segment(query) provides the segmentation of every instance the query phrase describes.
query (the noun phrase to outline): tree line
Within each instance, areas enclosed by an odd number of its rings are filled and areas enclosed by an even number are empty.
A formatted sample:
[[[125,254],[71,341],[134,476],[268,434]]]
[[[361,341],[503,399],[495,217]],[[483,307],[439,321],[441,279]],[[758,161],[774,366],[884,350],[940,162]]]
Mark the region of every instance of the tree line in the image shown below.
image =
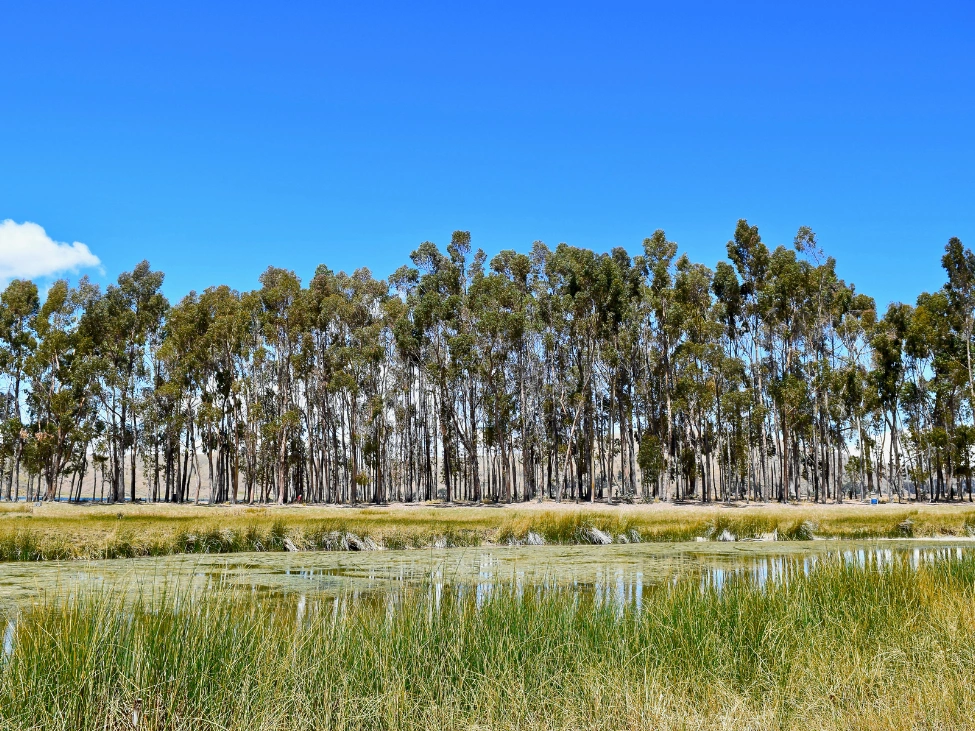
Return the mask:
[[[808,227],[800,227],[792,246],[767,247],[755,226],[740,220],[723,261],[712,268],[691,261],[660,229],[644,241],[640,256],[535,242],[529,254],[506,250],[489,260],[464,231],[455,231],[445,251],[426,241],[385,281],[362,268],[349,275],[320,265],[305,287],[293,271],[269,267],[253,292],[216,285],[171,305],[162,293],[163,276],[144,261],[103,290],[88,280],[54,282],[42,298],[34,282],[13,279],[0,296],[0,377],[3,383],[0,458],[5,499],[61,499],[136,500],[136,488],[149,501],[360,503],[369,501],[666,500],[845,500],[878,493],[897,500],[972,500],[975,306],[975,255],[953,237],[944,250],[945,286],[879,313],[874,300],[843,281]]]

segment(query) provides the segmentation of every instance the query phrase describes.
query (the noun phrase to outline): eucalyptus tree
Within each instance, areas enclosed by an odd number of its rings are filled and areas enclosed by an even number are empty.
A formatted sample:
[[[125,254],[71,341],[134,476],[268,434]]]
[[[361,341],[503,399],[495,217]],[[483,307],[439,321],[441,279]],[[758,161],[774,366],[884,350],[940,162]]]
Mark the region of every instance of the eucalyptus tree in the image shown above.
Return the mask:
[[[909,472],[911,480],[915,487],[915,496],[919,498],[923,487],[930,498],[934,496],[931,430],[934,426],[934,392],[932,379],[935,375],[934,358],[939,349],[939,329],[943,329],[943,320],[937,314],[937,307],[930,306],[940,299],[925,293],[918,297],[917,304],[909,313],[903,347],[905,373],[901,399],[905,411],[904,422],[906,426],[905,441],[908,446]]]
[[[943,258],[947,284],[909,306],[895,302],[878,322],[874,301],[840,279],[811,229],[800,227],[790,247],[767,248],[755,226],[742,219],[714,269],[680,255],[663,231],[655,231],[635,258],[619,247],[603,254],[561,243],[553,250],[536,241],[529,255],[508,249],[489,260],[465,231],[455,231],[445,250],[424,241],[386,282],[362,268],[349,275],[320,266],[306,288],[294,272],[270,267],[251,293],[213,286],[170,307],[161,293],[162,275],[144,262],[102,292],[84,279],[75,289],[60,281],[50,287],[42,304],[35,284],[15,280],[0,297],[0,369],[5,423],[0,443],[9,497],[23,464],[32,494],[54,499],[70,481],[69,496],[77,499],[85,474],[110,500],[135,499],[137,458],[143,461],[147,499],[346,502],[433,499],[510,501],[535,497],[682,499],[841,499],[879,487],[891,495],[970,500],[975,394],[971,353],[975,314],[975,256],[952,238]]]
[[[425,328],[428,321],[424,318],[418,318],[416,304],[422,293],[419,287],[420,273],[415,267],[401,266],[390,278],[390,285],[395,294],[387,301],[387,315],[392,337],[390,354],[397,362],[398,388],[402,395],[402,423],[406,431],[401,441],[401,455],[405,463],[405,477],[409,494],[431,501],[436,495],[436,451],[434,443],[436,430],[431,425],[431,401],[428,384],[428,370],[425,362],[430,344]]]
[[[330,501],[337,498],[339,461],[333,435],[336,430],[336,411],[334,404],[333,386],[341,383],[335,378],[340,368],[339,348],[335,347],[341,330],[338,320],[339,298],[335,273],[325,265],[319,265],[310,283],[306,305],[308,310],[309,326],[304,351],[311,350],[312,367],[306,369],[304,377],[306,398],[304,415],[309,448],[311,491],[316,492],[319,500]]]
[[[10,501],[16,497],[13,487],[15,483],[19,492],[20,466],[26,434],[24,429],[21,398],[27,360],[34,351],[37,345],[32,323],[40,308],[40,301],[36,284],[27,280],[13,279],[0,296],[0,364],[7,381],[7,389],[4,400],[4,421],[3,444],[4,456],[8,462],[5,498]]]
[[[643,280],[644,260],[642,255],[632,259],[624,249],[617,247],[610,252],[613,264],[615,315],[610,321],[609,336],[605,344],[603,361],[607,367],[610,388],[608,409],[610,470],[612,480],[613,471],[613,456],[618,450],[620,459],[620,495],[631,499],[637,495],[637,430],[634,424],[638,407],[637,385],[642,376],[642,350],[640,339],[642,329],[644,305],[642,299],[645,291]],[[614,438],[614,428],[619,437]]]
[[[289,445],[292,436],[300,427],[300,418],[293,392],[293,360],[296,354],[301,322],[298,306],[301,284],[294,272],[270,266],[260,277],[261,288],[259,294],[261,308],[260,315],[264,357],[258,361],[266,370],[263,383],[266,421],[268,430],[273,442],[276,459],[272,469],[277,503],[282,504],[287,501]]]
[[[198,294],[191,292],[169,311],[166,322],[164,338],[157,354],[159,365],[159,377],[154,385],[152,417],[149,422],[156,432],[152,443],[154,467],[159,462],[158,451],[162,447],[165,476],[165,501],[181,502],[188,498],[191,474],[195,472],[199,480],[196,449],[197,412],[200,405],[200,395],[205,385],[204,359],[201,346],[206,335],[207,325],[205,310],[201,308]]]
[[[899,418],[901,407],[900,399],[903,392],[905,369],[904,345],[912,314],[912,307],[900,303],[892,303],[883,317],[876,325],[871,342],[874,364],[871,374],[872,383],[877,392],[878,402],[883,411],[886,435],[890,450],[888,489],[892,491],[896,487],[899,500],[902,492],[901,477],[902,473],[900,441],[902,431]]]
[[[381,502],[383,478],[379,450],[383,426],[386,416],[383,404],[382,362],[385,354],[381,338],[385,326],[382,305],[389,289],[384,281],[374,279],[368,269],[359,269],[351,275],[340,273],[335,281],[339,298],[338,319],[340,326],[338,339],[333,343],[339,363],[339,369],[333,377],[332,388],[343,393],[347,410],[349,430],[349,477],[350,500],[353,504],[359,501],[358,488],[372,483],[374,501]],[[371,444],[373,477],[362,470],[366,446]],[[360,437],[362,431],[369,440],[364,445]]]
[[[529,324],[535,341],[536,379],[538,391],[537,410],[539,423],[535,429],[545,453],[545,484],[548,497],[561,501],[564,493],[563,461],[560,455],[564,448],[563,434],[567,426],[565,422],[566,375],[565,352],[562,344],[568,329],[567,311],[563,304],[557,271],[552,265],[553,253],[543,242],[533,242],[531,257],[530,291],[533,304]]]
[[[696,492],[696,477],[701,477],[701,499],[707,503],[713,495],[714,480],[712,466],[717,428],[716,418],[720,395],[720,371],[723,354],[720,347],[720,337],[723,327],[716,317],[719,312],[714,308],[711,297],[713,272],[704,265],[692,263],[685,254],[676,263],[674,314],[680,325],[679,341],[674,353],[676,376],[676,389],[683,457],[682,466],[689,487],[684,496],[693,496]]]
[[[942,259],[942,265],[948,277],[944,290],[948,299],[952,324],[961,340],[964,349],[970,402],[975,403],[975,374],[972,356],[972,341],[975,329],[975,256],[970,249],[965,248],[959,238],[953,236],[947,244]]]
[[[732,484],[743,485],[744,489],[736,489],[735,493],[746,499],[752,497],[750,452],[752,446],[751,425],[748,416],[753,398],[743,358],[742,337],[744,325],[744,304],[741,285],[732,266],[726,262],[718,262],[714,272],[712,288],[716,300],[715,318],[722,328],[721,340],[724,350],[722,364],[719,373],[723,385],[722,392],[716,404],[718,433],[724,437],[724,453],[719,457],[725,461],[727,476],[725,497],[730,498]]]
[[[956,307],[946,288],[933,293],[924,293],[917,299],[917,307],[930,314],[928,336],[933,344],[931,367],[931,377],[928,382],[932,399],[930,432],[929,437],[936,481],[933,496],[935,500],[953,497],[955,469],[957,461],[951,447],[953,431],[960,420],[966,416],[970,418],[970,405],[966,415],[964,405],[969,392],[966,349]]]
[[[199,297],[200,318],[206,325],[205,335],[201,339],[201,364],[205,370],[208,395],[212,393],[211,402],[219,401],[211,416],[210,445],[218,449],[218,463],[215,471],[208,451],[211,499],[237,501],[239,486],[239,444],[242,431],[239,424],[243,417],[241,391],[245,372],[247,333],[249,322],[243,310],[241,293],[224,285],[207,288]]]
[[[477,375],[483,396],[470,404],[474,413],[477,406],[483,404],[484,416],[485,448],[496,449],[501,497],[505,502],[511,502],[514,467],[514,431],[516,427],[517,404],[522,395],[518,390],[520,371],[517,364],[523,356],[524,313],[521,292],[515,283],[503,274],[506,268],[507,255],[501,255],[491,264],[500,270],[486,274],[479,272],[474,275],[469,293],[470,309],[476,329],[471,350],[479,367]],[[473,500],[482,499],[479,469],[475,458],[473,466]],[[469,428],[469,433],[477,434],[477,417]],[[489,458],[487,464],[494,462]]]
[[[616,261],[608,254],[596,255],[592,251],[560,244],[548,262],[550,280],[555,282],[556,296],[554,300],[559,308],[563,336],[555,342],[567,351],[562,362],[563,370],[570,370],[574,387],[570,395],[563,388],[558,401],[566,419],[571,415],[571,425],[567,439],[564,473],[571,459],[575,456],[576,495],[581,498],[583,491],[591,501],[596,498],[597,437],[597,390],[599,376],[606,373],[603,362],[608,353],[607,344],[611,343],[621,324],[625,311],[626,289]],[[588,476],[588,486],[584,490],[583,475]]]
[[[137,400],[140,382],[147,372],[147,344],[162,325],[169,303],[160,291],[164,274],[152,271],[148,262],[144,260],[130,272],[120,274],[116,285],[110,285],[102,296],[91,300],[85,310],[81,326],[92,343],[94,356],[98,359],[100,387],[98,391],[106,425],[111,473],[110,499],[115,502],[125,498],[125,455],[130,453],[130,499],[135,500],[138,428]]]
[[[798,500],[797,447],[793,428],[804,400],[808,398],[808,383],[801,370],[801,353],[812,315],[810,304],[810,264],[797,258],[795,253],[780,246],[773,251],[768,261],[768,278],[760,292],[759,303],[765,312],[769,354],[768,365],[770,395],[775,407],[772,412],[777,421],[781,475],[779,498],[783,502],[789,499],[794,480]]]
[[[532,371],[539,372],[537,333],[537,314],[534,306],[533,289],[539,274],[530,256],[506,249],[490,261],[492,283],[499,291],[499,299],[485,299],[488,311],[493,314],[494,332],[493,347],[506,347],[508,351],[507,366],[511,376],[507,382],[509,428],[518,430],[522,465],[523,500],[527,500],[536,493],[535,466],[540,450],[539,432],[534,428],[541,415],[541,409],[531,386]]]
[[[469,487],[473,482],[475,492],[480,494],[479,435],[485,398],[480,343],[478,339],[478,312],[474,309],[471,288],[476,280],[483,279],[486,256],[480,249],[469,262],[471,235],[466,231],[455,231],[447,248],[456,294],[452,299],[446,333],[449,375],[452,382],[452,394],[448,394],[451,403],[442,413],[447,434],[454,445],[456,464],[453,474],[453,489],[450,481],[445,481],[448,499],[470,497]],[[461,445],[465,451],[462,459],[460,454]]]
[[[241,408],[237,427],[243,446],[239,453],[245,484],[245,500],[249,503],[259,499],[266,500],[266,481],[262,483],[268,472],[265,460],[264,439],[267,435],[268,415],[273,415],[273,404],[269,403],[269,391],[265,382],[266,350],[264,346],[263,302],[260,289],[242,293],[240,307],[242,349],[234,358],[238,363]]]
[[[413,322],[422,356],[420,361],[425,371],[425,381],[430,387],[427,396],[432,402],[432,416],[435,423],[434,440],[438,435],[442,452],[442,477],[447,502],[452,499],[459,463],[456,440],[451,426],[456,423],[455,409],[458,368],[452,357],[456,352],[455,336],[462,293],[462,278],[456,255],[452,257],[446,256],[431,242],[425,242],[409,256],[415,267],[416,284],[409,301],[413,311]],[[455,346],[453,354],[450,347],[453,341]]]
[[[742,327],[738,335],[746,339],[741,348],[748,354],[749,364],[750,391],[754,398],[751,406],[750,423],[754,429],[749,439],[757,446],[759,462],[757,473],[761,474],[760,499],[768,498],[769,476],[767,470],[767,457],[770,452],[770,441],[766,422],[769,409],[765,387],[765,376],[763,364],[764,350],[768,341],[763,306],[760,295],[766,285],[770,256],[768,249],[762,241],[757,226],[749,226],[745,219],[740,219],[737,223],[733,238],[726,246],[728,257],[734,266],[740,280],[739,295],[741,299]]]
[[[77,289],[70,288],[65,280],[58,280],[49,288],[44,302],[32,320],[32,328],[36,336],[36,346],[26,361],[24,373],[31,384],[26,400],[31,417],[30,439],[33,444],[34,459],[45,482],[44,499],[53,500],[59,491],[61,478],[68,469],[83,473],[90,436],[89,429],[95,417],[94,400],[95,380],[88,349],[78,328],[82,308],[93,289],[84,278]]]
[[[837,364],[835,323],[840,298],[845,285],[836,275],[836,260],[826,255],[813,232],[808,226],[801,226],[795,236],[794,248],[810,262],[809,278],[811,319],[806,340],[805,359],[812,391],[811,442],[810,466],[815,500],[828,498],[833,471],[830,467],[832,453],[831,442],[839,437],[834,411],[831,407],[834,381],[833,374]]]
[[[664,230],[658,230],[643,242],[644,255],[643,260],[645,283],[643,318],[644,370],[653,377],[646,380],[647,386],[655,382],[658,386],[655,391],[644,390],[642,395],[649,422],[648,427],[657,437],[656,443],[663,444],[663,462],[661,471],[664,478],[663,499],[668,500],[671,492],[671,482],[676,466],[675,455],[677,451],[675,442],[673,396],[674,385],[673,353],[678,337],[679,317],[675,317],[673,278],[673,264],[677,251],[677,244],[667,239]]]
[[[838,363],[832,380],[841,406],[840,419],[844,425],[837,431],[846,432],[855,437],[859,455],[848,454],[848,460],[857,455],[855,474],[859,481],[859,490],[865,490],[868,445],[864,422],[867,412],[867,385],[870,348],[870,336],[876,321],[876,306],[874,300],[865,294],[859,293],[853,285],[841,290],[837,303],[833,329],[841,343],[842,358]],[[837,499],[842,501],[842,490]]]

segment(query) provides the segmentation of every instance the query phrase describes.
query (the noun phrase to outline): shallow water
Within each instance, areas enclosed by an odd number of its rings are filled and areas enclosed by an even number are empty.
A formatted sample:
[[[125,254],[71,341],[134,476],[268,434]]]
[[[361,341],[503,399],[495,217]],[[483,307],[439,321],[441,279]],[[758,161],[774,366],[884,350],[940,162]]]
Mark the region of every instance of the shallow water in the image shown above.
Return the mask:
[[[640,605],[645,586],[674,581],[683,576],[699,576],[702,584],[720,591],[733,577],[748,576],[760,585],[810,573],[823,560],[840,560],[850,565],[885,567],[902,560],[915,567],[938,561],[956,559],[975,551],[975,543],[968,541],[919,540],[821,541],[802,542],[662,543],[600,546],[546,546],[490,547],[364,552],[243,553],[222,555],[190,555],[83,562],[0,563],[0,606],[18,605],[40,595],[65,595],[81,590],[121,586],[131,593],[151,594],[166,589],[210,590],[221,587],[264,594],[288,593],[323,597],[384,591],[422,583],[473,590],[478,600],[487,598],[498,585],[583,587],[601,597]]]

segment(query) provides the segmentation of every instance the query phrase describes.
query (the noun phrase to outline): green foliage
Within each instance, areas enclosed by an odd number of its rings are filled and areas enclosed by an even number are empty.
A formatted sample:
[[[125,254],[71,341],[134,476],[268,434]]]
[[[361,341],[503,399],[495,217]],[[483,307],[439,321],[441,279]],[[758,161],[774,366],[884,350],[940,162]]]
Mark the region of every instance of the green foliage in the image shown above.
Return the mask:
[[[424,241],[388,280],[376,279],[367,268],[338,273],[321,264],[307,284],[293,271],[269,266],[255,291],[237,292],[222,284],[189,294],[171,307],[161,291],[164,276],[143,261],[103,290],[87,280],[53,282],[42,298],[35,283],[14,279],[0,295],[0,468],[4,498],[67,499],[291,503],[512,502],[549,497],[560,500],[841,501],[880,491],[885,500],[970,500],[975,446],[975,255],[954,237],[941,259],[947,282],[939,289],[878,313],[874,300],[840,278],[812,228],[800,226],[790,247],[764,244],[757,227],[742,219],[715,268],[693,261],[657,229],[634,258],[620,247],[602,253],[561,243],[553,249],[537,241],[529,254],[506,249],[491,258],[474,246],[470,231],[454,231],[446,248]]]
[[[664,455],[659,438],[648,431],[644,433],[641,438],[638,457],[638,462],[645,488],[658,480],[665,466]]]

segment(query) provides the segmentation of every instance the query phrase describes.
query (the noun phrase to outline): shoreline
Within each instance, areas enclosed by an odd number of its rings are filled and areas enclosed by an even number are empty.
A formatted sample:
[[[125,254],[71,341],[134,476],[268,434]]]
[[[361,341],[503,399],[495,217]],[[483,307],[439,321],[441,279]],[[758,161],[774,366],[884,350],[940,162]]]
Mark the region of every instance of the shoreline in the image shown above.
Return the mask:
[[[975,536],[975,504],[804,504],[752,503],[747,505],[559,503],[534,503],[490,506],[428,504],[341,506],[118,504],[81,507],[63,504],[0,504],[0,561],[30,561],[123,558],[184,554],[263,551],[358,550],[467,547],[488,545],[668,543],[731,540],[806,541],[817,539],[968,539]]]

